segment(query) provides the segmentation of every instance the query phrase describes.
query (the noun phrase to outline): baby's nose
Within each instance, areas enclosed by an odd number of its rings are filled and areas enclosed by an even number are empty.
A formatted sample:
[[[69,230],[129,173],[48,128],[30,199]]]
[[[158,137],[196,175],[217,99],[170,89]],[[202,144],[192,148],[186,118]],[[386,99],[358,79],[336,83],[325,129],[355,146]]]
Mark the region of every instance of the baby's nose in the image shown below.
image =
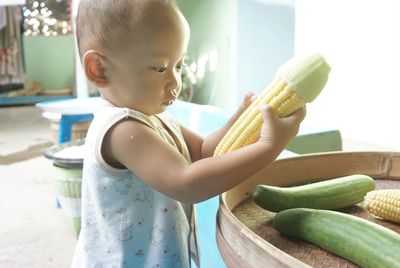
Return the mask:
[[[174,73],[170,75],[166,88],[170,91],[171,91],[174,97],[176,97],[174,92],[178,93],[181,79],[180,76],[180,74],[178,73],[172,72]]]
[[[176,88],[171,91],[171,95],[176,98],[177,96],[178,98],[179,90]]]

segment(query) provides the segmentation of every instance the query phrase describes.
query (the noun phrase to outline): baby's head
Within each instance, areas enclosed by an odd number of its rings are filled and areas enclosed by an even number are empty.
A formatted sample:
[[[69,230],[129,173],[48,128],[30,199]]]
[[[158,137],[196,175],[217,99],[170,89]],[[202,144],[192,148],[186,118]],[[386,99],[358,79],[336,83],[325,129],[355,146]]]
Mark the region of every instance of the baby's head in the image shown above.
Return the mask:
[[[77,18],[77,41],[82,62],[87,78],[99,88],[101,96],[117,106],[131,108],[147,114],[153,114],[161,112],[175,100],[181,89],[180,70],[182,66],[189,39],[189,25],[173,1],[167,0],[81,0]]]

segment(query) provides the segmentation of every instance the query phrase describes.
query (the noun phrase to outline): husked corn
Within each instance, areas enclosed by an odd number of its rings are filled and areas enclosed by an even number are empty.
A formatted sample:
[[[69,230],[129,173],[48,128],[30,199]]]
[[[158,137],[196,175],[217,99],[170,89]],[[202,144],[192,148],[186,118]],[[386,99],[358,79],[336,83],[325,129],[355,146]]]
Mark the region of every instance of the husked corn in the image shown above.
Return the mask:
[[[259,138],[263,120],[258,107],[262,104],[269,104],[279,117],[286,117],[302,107],[307,103],[313,101],[319,94],[327,81],[330,68],[323,57],[318,54],[314,54],[304,58],[294,58],[289,61],[278,70],[276,77],[272,83],[263,91],[243,113],[232,126],[224,136],[216,148],[214,155],[220,155],[225,153],[256,142]]]
[[[386,189],[384,190],[375,190],[367,193],[364,199],[364,206],[368,212],[374,216],[387,220],[395,222],[400,222],[400,189]]]

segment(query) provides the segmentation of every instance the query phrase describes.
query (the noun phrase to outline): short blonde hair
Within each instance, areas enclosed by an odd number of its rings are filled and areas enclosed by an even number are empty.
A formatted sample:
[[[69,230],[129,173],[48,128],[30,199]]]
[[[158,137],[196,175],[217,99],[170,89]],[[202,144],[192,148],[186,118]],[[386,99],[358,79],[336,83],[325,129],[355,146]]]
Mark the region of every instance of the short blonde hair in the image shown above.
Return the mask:
[[[117,51],[121,51],[121,47],[124,43],[122,40],[128,35],[135,36],[135,26],[140,19],[144,9],[148,3],[157,2],[167,5],[171,5],[177,8],[174,0],[81,0],[78,10],[76,25],[76,35],[79,52],[81,59],[86,51],[88,50],[95,44],[103,49],[112,53]]]

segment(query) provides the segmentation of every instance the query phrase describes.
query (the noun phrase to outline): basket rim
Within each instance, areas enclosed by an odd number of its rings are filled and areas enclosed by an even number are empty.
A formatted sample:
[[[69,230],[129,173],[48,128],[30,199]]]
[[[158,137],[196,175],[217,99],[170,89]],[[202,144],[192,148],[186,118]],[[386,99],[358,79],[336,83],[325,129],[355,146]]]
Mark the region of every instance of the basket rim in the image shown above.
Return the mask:
[[[47,149],[44,153],[44,155],[47,159],[52,160],[54,165],[59,167],[66,168],[82,168],[83,166],[83,157],[81,158],[71,158],[73,159],[58,157],[54,156],[54,154],[66,148],[79,145],[84,145],[85,143],[85,139],[78,139],[80,140],[76,140],[54,145]]]

